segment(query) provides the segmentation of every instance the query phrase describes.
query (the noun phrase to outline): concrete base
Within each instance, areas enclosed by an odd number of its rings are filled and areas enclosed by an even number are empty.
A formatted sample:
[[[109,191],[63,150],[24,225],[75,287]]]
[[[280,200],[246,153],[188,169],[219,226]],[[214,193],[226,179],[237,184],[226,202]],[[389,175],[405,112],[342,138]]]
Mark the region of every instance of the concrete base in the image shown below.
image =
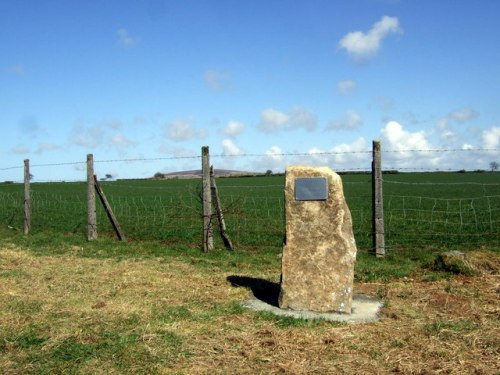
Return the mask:
[[[354,295],[352,302],[352,309],[351,314],[335,313],[321,313],[309,311],[299,311],[279,308],[256,298],[252,294],[252,298],[245,303],[245,307],[258,311],[267,311],[277,315],[309,320],[316,319],[320,319],[337,322],[358,323],[375,321],[379,319],[378,314],[382,306],[382,302],[372,297],[360,295]]]

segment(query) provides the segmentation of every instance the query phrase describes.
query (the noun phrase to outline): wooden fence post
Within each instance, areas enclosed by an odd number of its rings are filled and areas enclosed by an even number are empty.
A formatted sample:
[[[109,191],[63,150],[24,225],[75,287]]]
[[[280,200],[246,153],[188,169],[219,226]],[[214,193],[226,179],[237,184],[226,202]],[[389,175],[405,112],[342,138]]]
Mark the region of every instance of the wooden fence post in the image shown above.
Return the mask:
[[[95,194],[94,171],[93,155],[88,153],[87,157],[87,238],[89,241],[97,239],[97,227],[96,208]]]
[[[216,213],[218,221],[220,233],[225,246],[227,249],[232,250],[234,249],[231,241],[228,235],[222,209],[222,207],[215,179],[214,170],[212,165],[210,168],[210,175],[212,195],[212,199],[214,200],[215,204]]]
[[[119,240],[126,242],[126,239],[122,229],[118,222],[110,205],[98,181],[96,176],[94,174],[94,182],[96,191],[111,224]]]
[[[30,233],[31,229],[31,202],[30,185],[30,181],[31,177],[30,173],[29,158],[24,161],[24,234],[26,235]]]
[[[202,149],[202,181],[203,191],[202,195],[203,203],[203,251],[206,252],[213,250],[214,245],[213,242],[213,233],[211,221],[212,213],[211,191],[210,176],[209,148],[209,147],[205,145]]]
[[[383,191],[382,186],[383,182],[382,178],[381,157],[381,146],[380,141],[373,141],[373,147],[372,152],[373,156],[372,165],[372,199],[373,221],[373,249],[376,257],[385,257],[385,236],[384,223],[383,200]]]

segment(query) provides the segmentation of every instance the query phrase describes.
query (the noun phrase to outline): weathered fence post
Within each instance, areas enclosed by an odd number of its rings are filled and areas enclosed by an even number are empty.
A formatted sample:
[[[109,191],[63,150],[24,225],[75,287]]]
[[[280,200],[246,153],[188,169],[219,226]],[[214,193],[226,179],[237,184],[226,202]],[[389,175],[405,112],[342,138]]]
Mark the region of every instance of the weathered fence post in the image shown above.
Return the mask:
[[[212,213],[211,188],[210,179],[210,172],[209,149],[208,145],[207,146],[202,147],[202,183],[203,191],[202,195],[203,205],[203,251],[207,252],[213,249],[213,233],[211,221]]]
[[[25,159],[24,162],[24,234],[26,235],[30,233],[31,229],[31,205],[30,182],[31,176],[30,172],[29,159]]]
[[[96,210],[95,191],[94,170],[93,155],[88,153],[87,158],[87,238],[89,241],[97,239],[97,227]]]
[[[381,146],[380,141],[373,141],[372,177],[372,199],[373,221],[373,250],[377,258],[378,257],[385,257],[385,235],[384,224],[383,201],[383,191],[382,186],[383,182],[382,178],[381,155]]]
[[[122,229],[118,222],[110,205],[98,181],[96,176],[94,174],[94,183],[96,191],[111,224],[119,240],[126,242],[126,239]]]
[[[227,249],[232,250],[234,249],[231,241],[227,233],[227,230],[223,214],[222,207],[215,179],[214,170],[212,165],[210,168],[210,177],[212,194],[212,198],[215,204],[216,213],[218,221],[220,233],[225,246]]]

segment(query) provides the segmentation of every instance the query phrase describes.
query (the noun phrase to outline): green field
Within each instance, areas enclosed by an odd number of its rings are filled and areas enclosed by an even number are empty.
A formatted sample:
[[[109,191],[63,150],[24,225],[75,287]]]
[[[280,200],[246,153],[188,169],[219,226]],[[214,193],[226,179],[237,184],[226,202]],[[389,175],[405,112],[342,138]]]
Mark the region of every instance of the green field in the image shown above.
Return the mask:
[[[136,181],[112,181],[101,183],[129,240],[126,244],[115,240],[103,211],[99,210],[99,240],[86,241],[86,183],[33,183],[33,235],[23,236],[22,184],[0,184],[0,369],[6,374],[355,374],[403,373],[498,374],[498,273],[500,269],[499,174],[426,174],[383,175],[388,253],[382,260],[367,253],[371,245],[371,178],[365,174],[342,176],[359,249],[355,263],[354,293],[382,300],[383,308],[377,322],[353,324],[283,317],[245,307],[247,299],[273,295],[276,301],[281,269],[280,248],[284,231],[283,214],[283,177],[231,178],[217,180],[231,238],[236,245],[236,251],[201,252],[201,225],[200,180]],[[463,268],[444,266],[438,259],[443,249],[468,249]]]
[[[500,173],[401,173],[397,174],[384,174],[384,195],[386,242],[389,251],[429,248],[461,248],[498,247],[500,243]],[[201,179],[173,179],[169,180],[125,180],[101,182],[102,187],[128,240],[152,240],[195,247],[200,246],[202,229]],[[283,176],[260,177],[218,178],[217,182],[229,234],[234,244],[239,248],[256,249],[281,246],[284,233],[284,219]],[[86,182],[55,183],[32,183],[33,232],[51,232],[86,235]],[[352,214],[355,236],[360,251],[371,249],[371,176],[367,174],[347,174],[342,176],[346,198]],[[17,230],[23,230],[23,185],[3,183],[0,187],[0,222]],[[98,204],[98,228],[100,236],[113,237],[112,229],[102,208]],[[216,236],[216,246],[223,245]]]

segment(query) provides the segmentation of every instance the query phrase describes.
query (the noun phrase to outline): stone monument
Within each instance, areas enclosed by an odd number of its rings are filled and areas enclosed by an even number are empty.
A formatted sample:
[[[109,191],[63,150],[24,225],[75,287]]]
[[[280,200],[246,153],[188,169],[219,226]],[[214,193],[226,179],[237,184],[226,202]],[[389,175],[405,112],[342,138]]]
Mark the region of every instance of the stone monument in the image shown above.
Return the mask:
[[[340,176],[327,167],[297,166],[288,166],[286,171],[285,194],[286,235],[283,247],[281,283],[279,302],[280,308],[321,312],[337,312],[350,314],[352,305],[354,266],[357,251],[352,229],[352,221],[350,212],[345,200]]]

